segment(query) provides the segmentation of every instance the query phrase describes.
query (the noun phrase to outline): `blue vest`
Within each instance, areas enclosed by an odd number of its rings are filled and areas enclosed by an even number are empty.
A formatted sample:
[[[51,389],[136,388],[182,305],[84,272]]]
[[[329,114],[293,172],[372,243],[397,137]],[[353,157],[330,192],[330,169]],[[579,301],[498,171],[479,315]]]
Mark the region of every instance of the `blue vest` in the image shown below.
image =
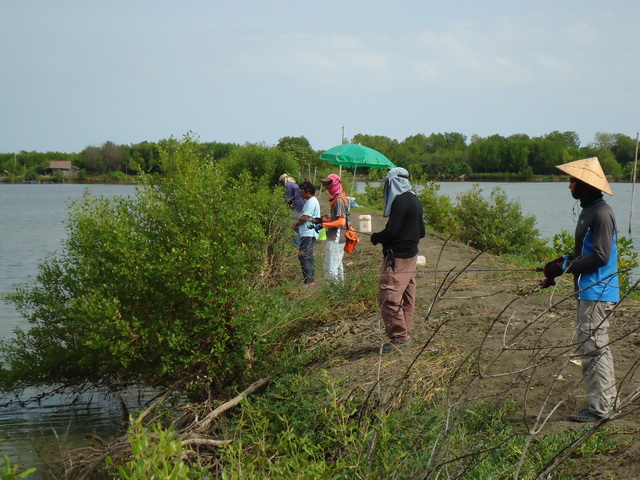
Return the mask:
[[[617,237],[614,229],[612,240],[612,249],[607,264],[601,267],[594,272],[580,274],[578,278],[578,286],[581,291],[578,298],[584,300],[614,302],[619,302],[620,298],[619,292],[618,269],[617,260],[618,256],[617,251]],[[584,239],[582,251],[582,255],[585,256],[593,251],[593,237],[591,229],[589,229]]]

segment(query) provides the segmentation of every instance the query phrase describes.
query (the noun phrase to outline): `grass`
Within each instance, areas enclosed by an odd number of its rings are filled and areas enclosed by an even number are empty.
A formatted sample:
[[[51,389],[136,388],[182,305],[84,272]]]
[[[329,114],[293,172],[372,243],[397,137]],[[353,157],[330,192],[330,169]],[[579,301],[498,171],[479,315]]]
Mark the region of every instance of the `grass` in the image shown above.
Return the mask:
[[[307,376],[288,376],[273,384],[269,392],[248,402],[228,421],[226,428],[235,433],[235,441],[223,450],[222,478],[334,478],[338,479],[365,478],[511,478],[518,468],[521,478],[532,478],[568,445],[572,443],[580,432],[569,431],[540,438],[524,453],[525,438],[512,420],[519,406],[508,401],[499,405],[479,401],[463,409],[456,419],[439,399],[408,398],[401,407],[385,413],[369,407],[366,396],[345,398],[339,383],[323,374]],[[576,453],[575,458],[589,458],[601,454],[614,454],[623,448],[610,438],[613,432],[602,430],[588,440]],[[572,472],[579,463],[568,462],[554,478],[577,478]]]

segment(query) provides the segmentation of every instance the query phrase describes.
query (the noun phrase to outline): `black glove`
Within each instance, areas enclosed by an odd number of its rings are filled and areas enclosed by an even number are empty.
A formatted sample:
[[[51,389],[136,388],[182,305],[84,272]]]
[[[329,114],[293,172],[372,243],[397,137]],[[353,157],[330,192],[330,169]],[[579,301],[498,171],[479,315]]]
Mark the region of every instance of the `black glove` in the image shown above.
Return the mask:
[[[310,218],[310,222],[314,224],[322,224],[323,220],[321,217],[315,217],[311,219]]]
[[[554,279],[550,278],[544,278],[540,283],[540,287],[543,289],[547,288],[556,284]]]
[[[378,232],[371,234],[371,242],[374,246],[378,244],[379,242],[380,233]]]
[[[564,257],[558,257],[545,265],[544,270],[544,274],[547,279],[554,279],[564,273],[563,265],[564,261]]]

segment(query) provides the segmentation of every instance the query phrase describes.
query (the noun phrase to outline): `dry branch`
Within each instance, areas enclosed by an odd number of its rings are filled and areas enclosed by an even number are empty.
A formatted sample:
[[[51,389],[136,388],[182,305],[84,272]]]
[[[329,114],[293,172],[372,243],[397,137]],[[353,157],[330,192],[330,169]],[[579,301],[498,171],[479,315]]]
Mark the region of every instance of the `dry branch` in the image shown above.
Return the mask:
[[[216,418],[226,411],[236,406],[248,395],[254,392],[268,383],[274,377],[270,375],[255,382],[237,396],[221,405],[205,416],[196,426],[194,430],[197,431],[202,431],[207,430]]]

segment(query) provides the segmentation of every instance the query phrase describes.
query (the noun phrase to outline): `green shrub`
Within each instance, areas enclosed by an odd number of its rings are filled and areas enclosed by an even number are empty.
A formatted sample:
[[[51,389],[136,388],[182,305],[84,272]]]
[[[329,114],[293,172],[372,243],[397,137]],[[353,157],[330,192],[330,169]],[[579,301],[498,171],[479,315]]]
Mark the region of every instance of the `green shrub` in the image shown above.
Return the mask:
[[[281,174],[286,173],[293,175],[298,171],[298,164],[294,157],[290,152],[284,151],[278,148],[259,145],[248,144],[242,148],[236,148],[224,159],[220,163],[226,167],[230,176],[236,178],[240,178],[243,173],[247,175],[252,179],[266,185],[276,185]]]
[[[381,182],[377,185],[372,184],[371,182],[367,182],[365,186],[365,193],[358,198],[365,206],[379,210],[383,210],[385,206],[383,192],[384,188],[384,184]]]
[[[539,256],[540,252],[544,251],[544,243],[540,238],[539,232],[535,226],[535,217],[523,215],[521,207],[518,201],[510,201],[502,188],[493,189],[488,199],[483,196],[480,188],[476,184],[471,190],[458,196],[458,202],[453,208],[453,213],[457,226],[456,238],[461,241],[479,250],[488,251],[495,254],[518,254],[526,256]]]
[[[248,361],[245,352],[266,319],[260,300],[265,294],[265,283],[278,274],[289,239],[289,211],[278,192],[242,173],[235,180],[221,166],[200,160],[197,144],[187,137],[183,142],[170,142],[161,154],[165,173],[160,181],[138,189],[135,198],[97,198],[87,194],[69,210],[68,237],[61,253],[52,255],[40,264],[35,282],[18,287],[8,298],[28,320],[30,329],[17,331],[15,339],[3,343],[1,357],[7,367],[2,376],[5,390],[54,383],[76,386],[105,385],[116,390],[131,382],[164,386],[185,377],[203,386],[220,387],[240,377]]]
[[[555,234],[552,238],[552,244],[553,254],[557,257],[568,254],[573,254],[575,246],[574,236],[565,230],[562,230],[559,234]]]
[[[127,480],[147,480],[151,479],[174,480],[202,480],[206,478],[207,471],[197,466],[189,466],[183,459],[184,450],[182,444],[181,439],[177,437],[172,427],[164,428],[161,424],[156,424],[149,428],[142,425],[140,421],[131,421],[128,438],[132,459],[120,464],[115,458],[106,457],[107,470],[112,477]]]
[[[625,237],[618,237],[618,262],[619,280],[621,292],[623,295],[629,292],[632,286],[633,281],[632,276],[632,271],[638,268],[639,264],[638,259],[638,253],[634,249],[632,240]]]
[[[52,181],[55,183],[63,183],[64,179],[64,176],[62,172],[63,171],[57,170],[54,174],[52,178]]]
[[[122,181],[126,176],[124,172],[118,171],[113,171],[109,173],[108,173],[107,177],[110,181],[117,182]]]
[[[515,255],[536,261],[542,260],[548,256],[548,250],[535,225],[535,217],[524,215],[518,201],[510,201],[502,188],[495,188],[486,199],[482,191],[477,184],[471,190],[459,195],[455,204],[448,196],[439,194],[440,185],[432,181],[428,182],[424,178],[417,181],[416,188],[423,206],[427,223],[433,229],[477,249],[500,255]]]
[[[222,448],[221,468],[223,479],[297,478],[301,479],[404,478],[512,478],[516,468],[520,468],[520,478],[534,478],[548,462],[565,449],[579,436],[580,432],[566,431],[555,435],[539,436],[524,453],[526,437],[518,432],[514,422],[518,406],[513,401],[500,404],[476,401],[456,410],[443,403],[408,397],[403,398],[402,405],[388,411],[366,403],[376,401],[364,393],[360,396],[346,393],[338,383],[326,376],[311,378],[291,375],[277,379],[266,394],[254,397],[242,405],[227,427],[236,432],[236,441]],[[620,451],[620,446],[611,441],[607,432],[593,436],[581,446],[588,455],[609,454]],[[566,465],[567,478],[571,478],[571,465]]]
[[[456,231],[455,220],[453,216],[453,204],[449,196],[439,194],[440,186],[433,181],[422,184],[420,189],[419,198],[423,206],[425,221],[428,226],[442,233],[452,233]]]

